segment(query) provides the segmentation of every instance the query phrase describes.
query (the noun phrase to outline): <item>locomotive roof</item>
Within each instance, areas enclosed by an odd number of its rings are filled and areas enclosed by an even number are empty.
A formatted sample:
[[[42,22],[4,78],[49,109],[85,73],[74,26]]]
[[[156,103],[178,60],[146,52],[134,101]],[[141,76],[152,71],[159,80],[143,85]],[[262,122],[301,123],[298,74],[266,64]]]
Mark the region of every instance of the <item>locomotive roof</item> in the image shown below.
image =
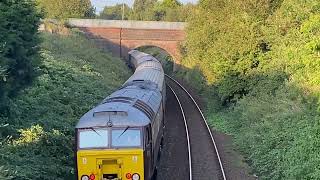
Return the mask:
[[[123,86],[105,99],[97,106],[82,116],[75,128],[105,127],[107,126],[124,127],[129,126],[131,127],[144,126],[150,123],[154,118],[159,109],[162,100],[162,96],[161,92],[164,84],[164,73],[160,62],[152,56],[135,50],[129,52],[131,62],[135,69],[135,73],[129,78]]]
[[[144,84],[140,82],[134,85],[130,85],[123,88],[115,92],[109,96],[100,104],[88,112],[81,118],[76,127],[77,128],[104,127],[111,123],[114,127],[125,126],[135,127],[140,126],[144,126],[150,123],[153,118],[158,110],[161,100],[161,93],[156,89],[152,88],[152,84]]]

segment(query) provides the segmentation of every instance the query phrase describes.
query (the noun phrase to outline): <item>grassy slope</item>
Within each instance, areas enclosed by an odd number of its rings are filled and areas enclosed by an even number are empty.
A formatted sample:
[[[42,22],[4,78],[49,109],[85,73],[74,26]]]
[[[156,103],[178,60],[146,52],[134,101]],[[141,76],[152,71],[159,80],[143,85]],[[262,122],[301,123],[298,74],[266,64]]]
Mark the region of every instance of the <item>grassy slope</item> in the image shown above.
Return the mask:
[[[89,41],[77,33],[72,33],[71,35],[65,36],[46,34],[42,34],[44,41],[42,44],[42,54],[44,61],[40,69],[41,74],[37,79],[32,86],[20,93],[18,97],[11,102],[10,114],[6,117],[0,117],[0,170],[0,179],[11,176],[15,179],[73,179],[75,175],[73,157],[74,127],[79,117],[95,105],[114,90],[120,86],[129,76],[129,70],[121,60],[113,57],[110,55],[95,47],[93,42]]]

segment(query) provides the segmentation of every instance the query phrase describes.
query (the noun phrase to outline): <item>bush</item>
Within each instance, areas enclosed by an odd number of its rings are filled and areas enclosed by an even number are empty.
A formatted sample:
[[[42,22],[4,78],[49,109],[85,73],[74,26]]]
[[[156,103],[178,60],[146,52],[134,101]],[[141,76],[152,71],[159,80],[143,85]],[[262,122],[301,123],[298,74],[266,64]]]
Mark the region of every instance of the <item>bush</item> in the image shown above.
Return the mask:
[[[27,85],[29,85],[37,74],[37,70],[40,63],[39,46],[38,28],[41,15],[36,11],[34,2],[31,0],[22,1],[16,0],[5,0],[0,2],[0,111],[6,103],[8,103],[7,97],[15,95],[18,91]]]

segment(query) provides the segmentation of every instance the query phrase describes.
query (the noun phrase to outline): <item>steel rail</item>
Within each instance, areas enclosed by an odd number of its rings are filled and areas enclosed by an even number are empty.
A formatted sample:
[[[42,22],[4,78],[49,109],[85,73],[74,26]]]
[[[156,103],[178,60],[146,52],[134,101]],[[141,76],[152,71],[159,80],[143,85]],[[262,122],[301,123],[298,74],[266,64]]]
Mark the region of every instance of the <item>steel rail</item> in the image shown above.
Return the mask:
[[[188,150],[189,166],[189,180],[192,180],[192,168],[191,151],[190,139],[189,134],[188,127],[185,115],[184,110],[180,101],[177,95],[173,89],[167,84],[170,89],[173,93],[180,107],[181,112],[184,120],[185,127],[187,139]]]
[[[190,93],[177,81],[173,78],[166,74],[164,75],[174,82],[181,88],[185,91],[192,100],[196,106],[201,115],[204,122],[205,123],[210,135],[212,142],[214,146],[219,163],[221,171],[223,178],[223,180],[227,180],[225,173],[225,171],[222,162],[217,145],[210,128],[208,124],[206,119],[197,103]]]

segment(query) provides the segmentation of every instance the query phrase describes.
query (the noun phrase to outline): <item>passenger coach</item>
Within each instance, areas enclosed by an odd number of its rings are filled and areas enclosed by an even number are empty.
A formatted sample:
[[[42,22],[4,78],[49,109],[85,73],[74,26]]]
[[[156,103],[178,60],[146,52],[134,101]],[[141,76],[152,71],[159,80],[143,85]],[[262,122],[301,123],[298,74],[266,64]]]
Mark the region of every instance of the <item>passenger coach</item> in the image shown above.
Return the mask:
[[[83,115],[76,126],[76,141],[77,147],[76,152],[77,170],[78,180],[147,180],[152,179],[155,174],[161,144],[163,135],[163,122],[165,102],[165,92],[164,73],[160,62],[150,55],[134,50],[129,52],[129,61],[131,65],[135,70],[134,74],[127,80],[121,88],[103,100],[100,104]]]

